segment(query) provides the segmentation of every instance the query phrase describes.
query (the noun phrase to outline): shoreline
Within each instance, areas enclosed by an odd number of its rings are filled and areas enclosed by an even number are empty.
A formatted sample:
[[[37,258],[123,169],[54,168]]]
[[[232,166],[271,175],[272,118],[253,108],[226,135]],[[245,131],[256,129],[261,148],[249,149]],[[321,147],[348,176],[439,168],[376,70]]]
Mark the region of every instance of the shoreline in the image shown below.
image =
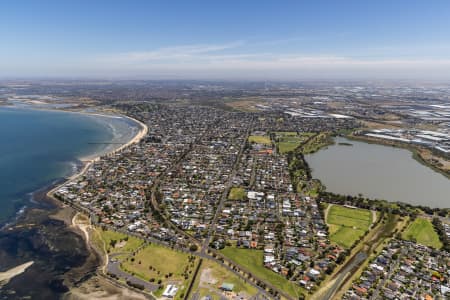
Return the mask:
[[[128,289],[116,284],[112,284],[107,280],[99,276],[105,272],[106,262],[103,260],[109,259],[97,251],[91,243],[89,233],[91,225],[90,222],[90,216],[80,208],[66,204],[55,197],[54,194],[60,188],[84,175],[95,162],[100,160],[102,156],[109,155],[113,155],[121,151],[134,144],[138,143],[145,137],[148,132],[148,126],[140,121],[128,116],[120,114],[114,116],[119,116],[127,119],[139,125],[139,131],[126,143],[112,150],[105,153],[100,151],[87,157],[81,158],[78,161],[82,164],[82,168],[62,181],[60,181],[54,186],[46,192],[44,199],[53,203],[56,207],[54,213],[48,216],[51,218],[58,219],[64,223],[66,228],[79,236],[84,240],[88,252],[92,255],[99,257],[100,263],[96,268],[102,271],[86,281],[86,286],[92,286],[91,280],[95,280],[98,287],[103,287],[107,290],[112,288],[118,290],[121,295],[133,296],[132,299],[140,299],[141,295]],[[89,297],[97,294],[98,291],[81,291],[79,285],[75,287],[68,286],[69,290],[62,299],[71,299],[70,295],[76,295],[80,297]],[[80,215],[87,217],[88,225],[78,221]],[[112,116],[114,115],[105,115],[97,113],[85,113],[99,117]],[[66,214],[65,211],[69,208],[72,213]]]
[[[5,284],[7,284],[10,280],[26,271],[30,266],[34,264],[34,261],[30,261],[28,262],[27,262],[12,268],[4,272],[0,272],[0,287]]]
[[[32,192],[30,201],[39,203],[38,211],[47,210],[46,214],[48,219],[61,221],[64,228],[80,237],[85,243],[88,256],[88,261],[83,264],[93,265],[92,257],[98,257],[98,255],[92,247],[88,234],[88,228],[79,223],[78,217],[80,214],[86,216],[89,220],[89,215],[84,211],[78,208],[66,204],[53,195],[60,188],[84,175],[94,163],[107,155],[113,155],[120,152],[129,147],[140,142],[147,135],[148,131],[147,125],[138,120],[120,113],[111,113],[105,114],[97,112],[69,111],[61,109],[44,109],[56,112],[68,112],[88,115],[99,118],[125,118],[130,127],[130,134],[126,136],[128,142],[116,145],[112,148],[101,149],[88,156],[76,158],[77,169],[76,167],[70,176],[56,179],[51,183]],[[33,214],[35,207],[27,205],[24,211],[20,216],[16,216],[14,222],[9,222],[1,229],[9,231],[27,227],[20,225],[21,220],[26,219]],[[69,281],[65,285],[70,291],[75,287],[70,279],[63,279]],[[12,269],[21,267],[23,265],[17,265]],[[98,281],[98,274],[93,277]],[[132,291],[119,290],[123,293]],[[42,110],[39,108],[34,108],[30,107],[29,109],[33,109]],[[101,263],[96,268],[103,267]],[[22,272],[26,271],[25,267]],[[22,273],[18,273],[14,276],[21,274]],[[3,283],[7,283],[6,279]],[[116,291],[119,288],[115,287]]]
[[[27,231],[44,219],[59,221],[64,232],[68,231],[74,233],[85,243],[86,247],[87,261],[81,266],[74,269],[76,277],[83,278],[79,273],[85,267],[89,273],[98,254],[93,249],[88,234],[87,228],[78,222],[78,217],[80,214],[89,217],[86,212],[74,207],[68,205],[54,197],[54,192],[66,184],[75,180],[86,173],[90,166],[102,157],[115,154],[134,144],[138,143],[145,137],[148,132],[148,126],[140,121],[120,113],[109,112],[104,114],[97,112],[70,111],[59,109],[45,109],[46,111],[75,113],[89,115],[96,118],[117,118],[126,119],[126,124],[130,126],[129,133],[123,136],[126,140],[126,143],[114,145],[109,148],[101,148],[89,156],[74,158],[76,166],[68,176],[58,178],[30,193],[30,204],[26,204],[20,213],[16,213],[10,220],[5,221],[1,228],[2,232],[9,234],[15,230],[23,230]],[[5,270],[1,281],[0,286],[7,284],[10,278],[18,276],[31,266],[29,259],[21,264],[12,264],[9,270]],[[64,279],[68,284],[64,284],[70,291],[75,287],[72,274],[67,279],[64,274]],[[105,284],[105,289],[109,291],[108,282],[104,282],[100,279],[94,279]],[[46,239],[50,238],[51,242],[55,241],[53,237],[47,237],[41,236]],[[29,107],[30,110],[43,110],[38,108]],[[100,265],[95,264],[97,268],[102,266],[100,257]],[[120,290],[122,293],[131,292],[127,290]],[[34,220],[36,213],[38,214],[38,219]],[[117,293],[118,287],[113,285]],[[20,269],[20,273],[15,271]],[[93,278],[98,278],[96,274]],[[14,108],[21,109],[19,106]]]
[[[98,152],[86,157],[82,157],[78,159],[82,163],[82,168],[70,176],[65,179],[62,183],[58,183],[47,192],[46,196],[55,202],[61,204],[63,203],[53,195],[55,191],[67,184],[73,181],[79,177],[84,175],[93,163],[100,160],[102,156],[107,155],[113,155],[134,144],[137,144],[141,139],[145,137],[148,132],[148,128],[145,124],[140,121],[128,116],[124,115],[115,115],[118,116],[123,117],[134,122],[139,125],[140,129],[134,137],[126,143],[106,153]],[[104,117],[113,116],[104,114],[84,112],[71,112],[78,113],[96,116],[100,117]],[[55,110],[57,111],[70,112],[65,110]]]
[[[450,180],[450,175],[445,173],[441,170],[429,164],[424,160],[421,157],[417,149],[410,145],[405,145],[400,143],[378,142],[378,140],[368,139],[363,137],[351,135],[333,136],[334,140],[339,137],[347,139],[351,141],[364,143],[372,145],[375,145],[393,148],[400,150],[406,150],[411,154],[411,158],[416,162],[430,170],[436,173],[442,175],[446,179]],[[363,197],[367,198],[368,200],[383,201],[389,204],[401,204],[416,208],[428,207],[431,209],[443,210],[441,209],[449,209],[449,207],[433,206],[429,206],[426,204],[413,204],[408,202],[402,201],[395,201],[387,199],[378,199],[375,197],[369,197],[363,193]],[[346,192],[331,192],[325,189],[325,192],[333,194],[348,194],[357,197],[357,194],[354,194]],[[322,180],[316,177],[312,178],[319,181],[320,185],[324,186]],[[335,144],[340,146],[347,147],[350,145],[340,145],[337,143]],[[308,155],[315,154],[313,153],[309,153]],[[319,150],[325,149],[324,147]]]
[[[423,165],[437,173],[438,173],[450,180],[450,173],[433,165],[426,160],[421,157],[419,148],[409,144],[399,143],[400,142],[383,141],[378,139],[374,139],[361,136],[349,135],[344,136],[350,140],[368,143],[368,144],[372,144],[390,147],[402,149],[407,150],[411,152],[412,158],[420,164]]]

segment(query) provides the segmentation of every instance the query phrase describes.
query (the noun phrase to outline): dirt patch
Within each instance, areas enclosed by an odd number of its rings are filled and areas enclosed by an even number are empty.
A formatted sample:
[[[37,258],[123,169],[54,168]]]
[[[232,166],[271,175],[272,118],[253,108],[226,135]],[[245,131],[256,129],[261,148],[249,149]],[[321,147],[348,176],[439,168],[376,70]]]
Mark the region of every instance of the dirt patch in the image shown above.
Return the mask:
[[[212,269],[208,268],[202,271],[200,279],[200,285],[214,285],[218,283],[218,280],[212,276]]]

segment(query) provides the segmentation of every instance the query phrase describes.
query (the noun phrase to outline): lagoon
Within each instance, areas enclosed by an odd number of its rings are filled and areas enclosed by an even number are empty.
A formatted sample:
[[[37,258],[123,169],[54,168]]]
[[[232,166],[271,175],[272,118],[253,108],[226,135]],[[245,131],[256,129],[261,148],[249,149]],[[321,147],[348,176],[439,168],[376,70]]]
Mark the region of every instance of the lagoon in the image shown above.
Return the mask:
[[[313,154],[306,155],[305,158],[312,170],[312,177],[320,180],[326,187],[327,191],[347,195],[356,195],[360,194],[373,199],[383,199],[394,202],[398,201],[415,205],[443,208],[450,208],[450,180],[443,175],[421,164],[412,158],[412,154],[409,150],[351,140],[341,137],[337,137],[334,144]],[[341,143],[347,143],[352,145],[345,145]]]

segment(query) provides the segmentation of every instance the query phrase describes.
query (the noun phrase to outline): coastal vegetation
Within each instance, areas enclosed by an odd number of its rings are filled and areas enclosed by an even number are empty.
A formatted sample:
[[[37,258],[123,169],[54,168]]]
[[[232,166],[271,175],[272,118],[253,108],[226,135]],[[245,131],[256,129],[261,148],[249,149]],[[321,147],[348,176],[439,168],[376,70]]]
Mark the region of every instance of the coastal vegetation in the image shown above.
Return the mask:
[[[330,240],[335,243],[344,248],[351,248],[355,242],[359,240],[369,228],[373,221],[371,211],[364,209],[353,208],[335,205],[332,205],[327,208],[328,212],[326,221],[329,228]]]
[[[264,267],[265,266],[261,263],[263,260],[263,250],[258,250],[242,249],[234,247],[226,247],[219,252],[232,261],[248,270],[257,277],[268,282],[284,291],[296,299],[303,294],[303,289],[293,282],[292,282],[278,274]]]
[[[442,246],[439,236],[434,229],[433,224],[427,219],[422,218],[418,217],[410,224],[401,237],[404,239],[419,243],[439,250]]]
[[[93,234],[91,235],[94,243],[99,249],[105,249],[107,253],[111,254],[120,252],[121,253],[130,253],[134,251],[144,244],[143,240],[135,237],[114,231],[106,229],[100,228],[95,228]]]

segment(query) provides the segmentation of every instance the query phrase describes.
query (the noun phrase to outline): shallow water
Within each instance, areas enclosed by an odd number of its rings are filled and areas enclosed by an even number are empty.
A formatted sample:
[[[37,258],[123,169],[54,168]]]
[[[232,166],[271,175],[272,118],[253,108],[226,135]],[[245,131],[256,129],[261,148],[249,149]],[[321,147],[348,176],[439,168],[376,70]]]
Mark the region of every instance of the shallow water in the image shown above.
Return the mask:
[[[74,173],[81,158],[92,156],[110,151],[131,139],[139,129],[137,124],[126,118],[106,117],[63,112],[0,107],[0,224],[9,221],[9,226],[4,226],[0,232],[0,272],[30,261],[35,261],[24,273],[15,277],[7,284],[0,288],[0,299],[59,299],[68,289],[67,284],[72,285],[93,273],[98,264],[98,259],[89,252],[82,238],[69,230],[62,221],[54,220],[48,216],[54,211],[54,206],[42,200],[51,185]],[[23,213],[14,220],[15,216],[19,211]],[[30,199],[33,193],[34,200]]]

